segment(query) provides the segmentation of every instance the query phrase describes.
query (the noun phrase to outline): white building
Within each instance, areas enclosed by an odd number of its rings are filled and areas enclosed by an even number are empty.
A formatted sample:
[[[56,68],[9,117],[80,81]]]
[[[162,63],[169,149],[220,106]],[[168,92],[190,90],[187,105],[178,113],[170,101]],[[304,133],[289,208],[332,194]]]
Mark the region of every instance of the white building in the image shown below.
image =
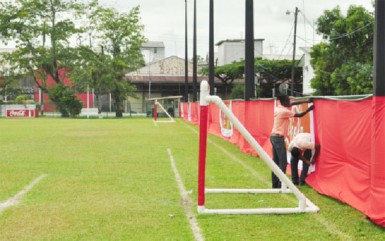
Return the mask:
[[[302,57],[301,62],[301,64],[303,68],[303,94],[306,95],[311,95],[314,91],[315,90],[311,88],[311,81],[314,77],[315,76],[313,67],[312,67],[310,62],[311,58],[310,51],[311,53],[311,48],[309,47],[300,47],[300,50],[302,50],[304,54]]]
[[[223,40],[217,43],[216,46],[218,46],[217,53],[216,65],[220,66],[228,64],[230,64],[235,61],[239,61],[243,59],[244,61],[245,57],[245,40],[243,39],[226,39],[228,40]],[[255,39],[254,42],[254,57],[262,57],[263,55],[263,43],[264,39]]]
[[[149,41],[147,42],[142,44],[141,48],[141,53],[143,54],[144,60],[146,64],[166,58],[165,57],[165,47],[163,42],[159,41]]]

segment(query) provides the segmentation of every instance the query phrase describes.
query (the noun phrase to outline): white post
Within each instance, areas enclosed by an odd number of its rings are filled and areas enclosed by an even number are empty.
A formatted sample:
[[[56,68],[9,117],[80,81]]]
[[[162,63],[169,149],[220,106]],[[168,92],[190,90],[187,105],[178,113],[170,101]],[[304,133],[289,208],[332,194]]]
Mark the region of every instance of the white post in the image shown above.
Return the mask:
[[[41,92],[41,88],[38,89],[39,101],[40,106],[42,103]]]
[[[91,100],[93,101],[92,104],[93,102],[92,108],[94,108],[95,100],[94,88],[92,88],[92,95],[93,99]]]
[[[112,98],[111,93],[109,93],[109,112],[112,112],[112,108],[111,104]]]
[[[87,118],[89,118],[89,85],[87,85]]]

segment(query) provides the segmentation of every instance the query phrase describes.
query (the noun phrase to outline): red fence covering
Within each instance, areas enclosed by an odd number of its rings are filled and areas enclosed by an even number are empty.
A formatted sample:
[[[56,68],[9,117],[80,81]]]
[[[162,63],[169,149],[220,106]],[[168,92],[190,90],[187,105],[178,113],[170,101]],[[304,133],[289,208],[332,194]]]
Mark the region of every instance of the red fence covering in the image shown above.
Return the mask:
[[[320,193],[327,195],[346,203],[364,213],[374,222],[385,227],[385,106],[385,97],[375,97],[357,101],[318,99],[314,101],[314,107],[312,122],[309,114],[306,118],[292,118],[289,132],[289,139],[293,138],[296,133],[314,131],[315,141],[321,145],[321,150],[316,163],[315,171],[309,174],[306,182]],[[225,102],[239,120],[264,149],[271,155],[271,146],[269,138],[273,123],[274,100],[259,100],[257,101],[229,101]],[[221,113],[218,107],[211,103],[209,106],[208,127],[210,133],[221,137],[237,145],[243,152],[256,154],[245,140],[226,118]],[[199,113],[192,113],[198,110],[199,103],[181,103],[181,109],[189,111],[189,115],[180,116],[187,121],[197,124]],[[300,106],[296,111],[302,111],[306,106]]]

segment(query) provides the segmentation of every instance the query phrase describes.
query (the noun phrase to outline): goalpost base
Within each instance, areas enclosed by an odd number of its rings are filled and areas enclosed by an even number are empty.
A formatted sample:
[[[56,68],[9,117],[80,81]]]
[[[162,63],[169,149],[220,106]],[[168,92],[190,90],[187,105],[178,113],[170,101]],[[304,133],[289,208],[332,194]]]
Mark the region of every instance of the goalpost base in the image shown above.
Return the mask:
[[[298,207],[288,208],[253,208],[231,209],[206,209],[205,206],[198,206],[198,213],[203,214],[286,214],[295,213],[314,212],[318,212],[319,208],[315,205],[308,199],[304,199],[302,204],[300,199],[300,204]],[[206,194],[222,194],[226,193],[237,194],[290,194],[294,192],[286,187],[278,189],[226,189],[216,188],[214,189],[206,188],[205,191]]]
[[[306,209],[301,209],[297,207],[295,208],[265,208],[243,209],[207,209],[203,206],[199,206],[198,209],[198,213],[201,214],[214,214],[231,215],[260,214],[285,214],[302,213],[309,212],[314,213],[319,211],[319,209],[315,206],[311,206],[304,208]]]

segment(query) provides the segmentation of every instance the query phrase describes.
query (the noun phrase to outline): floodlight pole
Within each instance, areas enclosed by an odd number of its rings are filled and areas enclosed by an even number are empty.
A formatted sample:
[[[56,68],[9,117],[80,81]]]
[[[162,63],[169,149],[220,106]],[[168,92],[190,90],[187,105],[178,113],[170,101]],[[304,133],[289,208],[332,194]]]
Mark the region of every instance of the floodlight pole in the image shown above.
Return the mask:
[[[193,102],[196,102],[197,100],[197,28],[196,19],[197,21],[196,14],[196,0],[194,0],[194,15],[193,34]]]
[[[210,18],[209,22],[209,81],[210,91],[210,95],[214,95],[214,90],[215,86],[214,79],[214,35],[214,0],[210,0],[210,4],[209,17]]]
[[[187,13],[187,0],[185,0],[185,89],[184,98],[184,102],[188,102],[188,36]]]
[[[385,68],[383,67],[385,63],[385,45],[383,44],[385,41],[385,32],[384,34],[385,26],[385,2],[383,1],[376,0],[375,13],[375,25],[374,48],[374,81],[373,85],[374,89],[374,96],[385,96]]]
[[[254,27],[253,4],[253,0],[246,0],[246,6],[245,13],[246,17],[245,22],[245,49],[245,100],[249,100],[255,97],[254,65]]]

